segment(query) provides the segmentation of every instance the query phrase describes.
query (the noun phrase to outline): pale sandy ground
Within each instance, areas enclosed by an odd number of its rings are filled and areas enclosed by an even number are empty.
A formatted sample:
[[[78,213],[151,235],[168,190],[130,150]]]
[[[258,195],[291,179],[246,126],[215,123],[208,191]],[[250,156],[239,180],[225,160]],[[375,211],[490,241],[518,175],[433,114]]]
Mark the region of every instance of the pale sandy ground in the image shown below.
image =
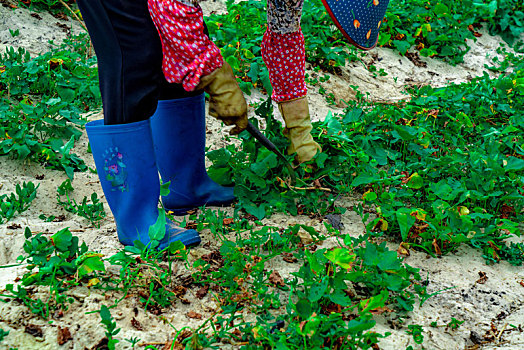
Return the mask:
[[[424,349],[464,349],[475,344],[471,341],[477,335],[481,338],[488,332],[493,324],[499,332],[497,341],[478,345],[477,349],[524,349],[524,334],[510,326],[524,327],[523,286],[519,283],[524,280],[524,270],[504,262],[493,266],[485,265],[480,252],[464,246],[456,253],[437,259],[431,258],[420,252],[414,252],[405,260],[408,264],[421,269],[421,275],[429,277],[428,292],[433,293],[450,287],[454,288],[430,298],[422,307],[416,307],[403,324],[391,323],[381,316],[377,317],[377,331],[393,334],[380,342],[380,349],[404,349],[410,344],[415,349],[423,349],[406,334],[408,324],[424,325]],[[365,62],[375,61],[375,65],[389,73],[384,77],[374,78],[361,63],[353,63],[342,69],[342,77],[334,76],[322,85],[328,93],[334,93],[338,106],[328,106],[324,97],[318,93],[318,86],[310,87],[310,100],[313,119],[322,120],[330,110],[334,113],[341,112],[345,102],[356,96],[350,85],[356,85],[374,101],[396,101],[405,98],[404,86],[410,84],[439,86],[466,81],[482,74],[484,65],[495,55],[500,39],[483,33],[477,42],[469,42],[472,48],[465,58],[465,63],[454,67],[437,60],[422,58],[428,67],[417,67],[409,60],[388,49],[378,48],[364,58]],[[62,209],[55,201],[57,186],[67,178],[63,172],[44,169],[40,166],[0,157],[0,193],[11,193],[19,182],[30,181],[39,185],[37,197],[28,211],[12,220],[8,225],[17,224],[22,228],[11,229],[4,225],[0,227],[0,266],[13,264],[22,252],[23,230],[27,225],[34,232],[44,232],[50,235],[67,226],[93,249],[110,256],[121,248],[115,236],[115,227],[110,217],[106,219],[99,230],[88,226],[88,222]],[[105,336],[97,314],[85,315],[89,311],[99,309],[102,303],[109,305],[115,298],[107,298],[98,291],[85,288],[71,292],[76,301],[62,317],[50,323],[33,316],[25,307],[10,303],[0,303],[0,328],[11,332],[0,345],[0,349],[15,347],[22,349],[78,349],[91,348]],[[42,21],[30,16],[30,12],[22,10],[13,11],[0,5],[0,53],[8,46],[25,47],[32,55],[50,48],[47,40],[61,41],[66,34],[55,22],[62,22],[77,32],[82,29],[75,23],[62,21],[41,12]],[[143,311],[135,298],[128,298],[112,311],[120,328],[118,349],[130,348],[123,338],[140,337],[143,344],[150,342],[164,342],[174,337],[173,329],[158,317]],[[210,294],[202,300],[196,299],[191,289],[186,297],[192,302],[189,306],[178,302],[162,314],[177,330],[185,326],[196,327],[204,321],[187,318],[186,313],[191,310],[201,313],[205,318],[210,317],[216,305]],[[74,197],[79,200],[95,191],[104,198],[97,176],[87,172],[74,174]],[[265,220],[265,224],[281,227],[298,222],[308,224],[325,233],[324,224],[306,217],[291,217],[279,214]],[[341,217],[344,225],[342,233],[357,235],[363,231],[361,220],[355,212],[349,210]],[[210,118],[208,122],[208,145],[214,148],[226,144],[220,124]],[[208,231],[203,231],[203,245],[191,251],[191,261],[216,248],[213,237]],[[0,268],[0,290],[23,274],[23,267]],[[87,138],[85,134],[75,146],[75,152],[83,158],[91,168],[95,165],[87,151]],[[297,267],[275,258],[266,268],[280,271],[284,277]],[[431,322],[437,321],[439,325],[448,323],[452,317],[466,322],[456,331],[429,327]],[[59,347],[56,339],[58,326],[68,326],[74,339]],[[44,337],[38,338],[23,332],[27,324],[43,325]],[[222,2],[202,2],[205,12],[223,11],[225,7]],[[37,217],[42,213],[46,215],[66,215],[63,222],[45,223]],[[132,317],[136,318],[147,331],[139,331],[131,326]],[[484,284],[477,283],[480,271],[485,272],[488,278]],[[255,91],[247,100],[255,103],[262,95]],[[20,36],[12,37],[8,29],[20,29]],[[344,198],[340,205],[350,208],[352,202]],[[44,179],[38,180],[35,176],[44,174]],[[223,345],[223,349],[239,347]],[[185,274],[181,265],[178,272]],[[101,118],[99,114],[88,119]],[[133,311],[136,305],[137,315]]]

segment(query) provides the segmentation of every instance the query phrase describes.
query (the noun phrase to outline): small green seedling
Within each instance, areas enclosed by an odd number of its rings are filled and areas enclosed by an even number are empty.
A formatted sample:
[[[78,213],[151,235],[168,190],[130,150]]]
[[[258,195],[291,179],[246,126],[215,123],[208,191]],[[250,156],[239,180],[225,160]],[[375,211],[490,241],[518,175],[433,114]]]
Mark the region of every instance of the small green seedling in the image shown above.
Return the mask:
[[[110,312],[108,306],[102,305],[100,312],[101,321],[100,322],[106,329],[105,334],[108,340],[107,346],[109,350],[116,350],[116,344],[119,343],[119,340],[114,338],[119,333],[121,329],[115,327],[117,326]]]
[[[416,344],[422,344],[424,340],[423,331],[423,327],[420,325],[408,325],[408,331],[407,329],[406,333],[412,335],[413,339],[414,340]]]
[[[57,189],[57,201],[66,211],[71,212],[87,219],[93,226],[100,227],[100,221],[104,219],[106,215],[103,204],[98,198],[98,196],[95,192],[91,194],[91,203],[89,203],[87,198],[85,195],[80,205],[77,203],[75,199],[70,198],[70,193],[74,190],[70,179],[66,179]],[[61,199],[65,196],[65,200]]]
[[[460,321],[455,318],[452,317],[451,321],[446,325],[449,328],[453,330],[455,330],[459,328],[465,321]]]

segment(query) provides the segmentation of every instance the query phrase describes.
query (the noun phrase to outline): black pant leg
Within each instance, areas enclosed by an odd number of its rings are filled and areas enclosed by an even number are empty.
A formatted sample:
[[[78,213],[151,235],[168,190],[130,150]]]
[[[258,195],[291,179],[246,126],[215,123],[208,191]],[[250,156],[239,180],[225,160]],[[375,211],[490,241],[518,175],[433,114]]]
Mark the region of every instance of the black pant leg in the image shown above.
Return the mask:
[[[176,84],[170,84],[166,81],[162,72],[162,51],[160,39],[148,11],[147,0],[78,0],[77,2],[87,27],[97,55],[98,61],[100,87],[103,103],[105,124],[121,124],[135,122],[147,119],[155,112],[159,96],[166,99],[180,98],[192,95],[185,92],[181,86]]]

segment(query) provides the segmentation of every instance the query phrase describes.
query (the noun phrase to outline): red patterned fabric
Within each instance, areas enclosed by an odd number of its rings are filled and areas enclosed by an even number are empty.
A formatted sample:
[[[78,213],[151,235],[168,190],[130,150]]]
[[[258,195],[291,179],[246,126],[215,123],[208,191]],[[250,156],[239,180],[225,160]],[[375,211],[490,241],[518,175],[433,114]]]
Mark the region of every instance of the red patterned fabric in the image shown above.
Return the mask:
[[[203,13],[200,6],[191,6],[183,4],[175,0],[148,0],[149,11],[161,38],[163,50],[163,69],[166,80],[172,83],[181,83],[186,91],[193,91],[200,81],[201,77],[209,74],[222,66],[223,60],[219,48],[204,33]]]
[[[305,46],[303,34],[301,30],[287,34],[282,34],[274,33],[268,28],[263,38],[261,47],[263,59],[267,66],[272,87],[273,87],[272,99],[277,102],[288,101],[306,96],[307,92],[305,81]]]

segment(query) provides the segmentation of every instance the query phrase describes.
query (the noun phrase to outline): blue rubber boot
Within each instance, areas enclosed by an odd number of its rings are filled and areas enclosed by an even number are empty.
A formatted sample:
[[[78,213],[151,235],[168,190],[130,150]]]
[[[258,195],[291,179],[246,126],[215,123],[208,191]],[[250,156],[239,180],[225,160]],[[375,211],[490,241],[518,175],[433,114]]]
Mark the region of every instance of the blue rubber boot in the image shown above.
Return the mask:
[[[173,212],[177,215],[185,215],[187,211],[203,205],[216,206],[226,206],[231,204],[235,199],[233,187],[222,187],[209,178],[205,165],[205,105],[204,94],[192,97],[170,100],[160,100],[156,111],[151,120],[151,125],[158,169],[164,182],[171,182],[169,195],[161,198],[166,209]]]
[[[100,181],[109,206],[114,216],[119,240],[123,245],[133,245],[134,240],[138,240],[147,246],[150,242],[148,234],[149,227],[155,223],[158,217],[158,205],[160,193],[160,183],[154,153],[150,124],[150,120],[127,124],[105,125],[102,119],[85,124]],[[194,230],[186,230],[175,226],[174,222],[168,221],[166,228],[166,234],[160,243],[159,249],[163,249],[174,241],[181,241],[185,246],[198,244],[201,240],[199,234]]]

